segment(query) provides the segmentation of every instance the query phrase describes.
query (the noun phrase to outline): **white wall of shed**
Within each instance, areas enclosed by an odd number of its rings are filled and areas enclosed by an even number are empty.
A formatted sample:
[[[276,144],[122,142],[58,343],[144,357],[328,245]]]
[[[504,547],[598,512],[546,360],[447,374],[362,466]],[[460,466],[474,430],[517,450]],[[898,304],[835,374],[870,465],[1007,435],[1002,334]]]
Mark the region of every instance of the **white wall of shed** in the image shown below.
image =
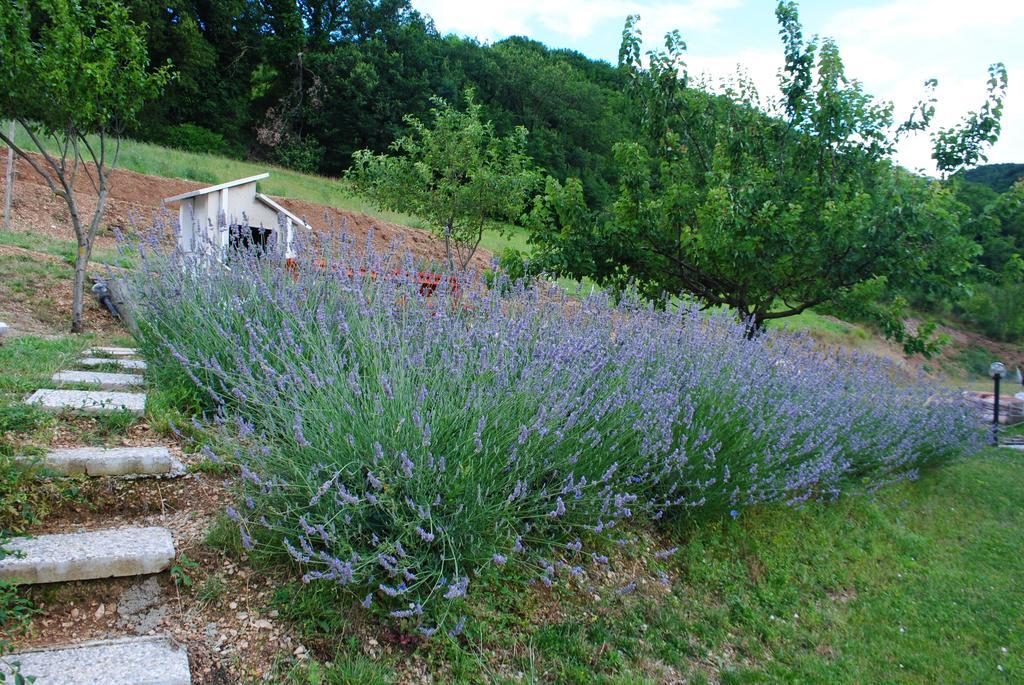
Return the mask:
[[[218,258],[223,259],[230,243],[230,225],[246,225],[268,229],[274,233],[270,240],[278,238],[283,231],[285,240],[284,253],[286,258],[294,258],[296,254],[294,247],[295,227],[292,219],[257,199],[256,183],[253,182],[182,200],[179,207],[179,219],[180,227],[178,239],[179,248],[186,252],[213,250],[218,253]]]

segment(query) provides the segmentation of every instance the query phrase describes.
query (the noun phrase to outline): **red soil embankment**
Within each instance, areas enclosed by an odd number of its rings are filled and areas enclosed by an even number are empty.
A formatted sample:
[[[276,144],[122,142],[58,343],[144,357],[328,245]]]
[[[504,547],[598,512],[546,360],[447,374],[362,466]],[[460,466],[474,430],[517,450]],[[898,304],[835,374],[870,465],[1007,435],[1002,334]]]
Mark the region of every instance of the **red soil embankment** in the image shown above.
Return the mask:
[[[156,177],[116,168],[111,177],[111,190],[96,247],[110,248],[115,246],[114,227],[129,234],[143,230],[159,219],[170,223],[176,216],[176,210],[162,207],[161,199],[210,185],[184,179]],[[416,257],[434,263],[443,263],[445,258],[444,244],[426,231],[384,221],[359,213],[292,198],[274,197],[281,204],[310,223],[316,232],[327,234],[346,232],[359,243],[365,240],[372,229],[377,249],[382,250],[395,240]],[[17,158],[12,215],[12,226],[15,230],[31,232],[66,241],[74,238],[66,205],[62,199],[53,195],[43,180],[24,159]],[[90,216],[95,206],[96,195],[84,173],[80,173],[76,187],[82,216]],[[471,266],[481,269],[489,264],[490,253],[478,249]],[[6,182],[0,173],[0,195]],[[6,150],[0,155],[6,162]],[[325,183],[335,182],[324,178]]]

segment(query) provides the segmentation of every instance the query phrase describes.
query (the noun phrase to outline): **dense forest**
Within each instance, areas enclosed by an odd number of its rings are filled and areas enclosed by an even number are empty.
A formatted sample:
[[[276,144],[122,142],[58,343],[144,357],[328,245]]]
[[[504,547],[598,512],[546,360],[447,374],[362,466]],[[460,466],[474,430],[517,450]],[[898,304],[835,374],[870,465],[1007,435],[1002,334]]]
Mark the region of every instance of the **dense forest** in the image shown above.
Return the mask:
[[[457,36],[444,36],[406,0],[169,0],[126,0],[134,20],[147,24],[151,64],[173,63],[178,75],[159,100],[148,103],[133,135],[176,147],[260,158],[297,169],[337,175],[349,167],[353,153],[363,148],[382,152],[403,130],[403,116],[426,114],[435,95],[457,103],[471,87],[500,133],[522,125],[529,130],[528,152],[538,165],[558,178],[580,177],[590,200],[604,202],[614,181],[609,153],[612,143],[628,134],[630,119],[622,94],[623,76],[616,67],[567,50],[552,50],[528,38],[513,37],[488,46]]]
[[[966,171],[962,174],[965,181],[986,186],[996,193],[1003,193],[1010,189],[1019,179],[1024,178],[1024,164],[1003,163],[983,165]]]

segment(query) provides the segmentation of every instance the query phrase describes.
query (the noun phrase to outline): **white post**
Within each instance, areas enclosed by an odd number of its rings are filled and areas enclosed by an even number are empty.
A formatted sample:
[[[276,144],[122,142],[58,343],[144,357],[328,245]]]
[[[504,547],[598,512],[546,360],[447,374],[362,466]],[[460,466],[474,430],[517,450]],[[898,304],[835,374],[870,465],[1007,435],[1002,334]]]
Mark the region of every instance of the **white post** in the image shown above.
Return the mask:
[[[286,259],[294,258],[295,254],[293,248],[293,223],[291,217],[286,217],[285,236],[285,248],[284,253]]]
[[[219,239],[220,259],[226,258],[228,248],[230,244],[230,234],[232,219],[229,213],[229,193],[227,187],[220,191],[219,196],[220,200],[219,215],[223,217],[224,225],[221,230]]]
[[[8,151],[6,167],[6,177],[5,196],[3,214],[3,230],[11,230],[10,217],[13,193],[14,171],[14,159],[15,153],[13,148],[9,148]],[[14,119],[9,122],[8,134],[8,138],[13,141],[16,127]]]

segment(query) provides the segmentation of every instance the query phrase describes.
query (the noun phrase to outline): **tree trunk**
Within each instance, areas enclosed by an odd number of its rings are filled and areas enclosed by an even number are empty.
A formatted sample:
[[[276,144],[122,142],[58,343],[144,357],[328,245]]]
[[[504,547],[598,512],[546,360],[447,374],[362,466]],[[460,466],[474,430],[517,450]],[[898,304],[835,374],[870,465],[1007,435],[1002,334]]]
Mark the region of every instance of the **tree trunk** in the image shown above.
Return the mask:
[[[764,316],[764,312],[756,311],[748,315],[746,335],[747,339],[752,340],[756,338],[767,330]]]
[[[79,240],[78,252],[76,256],[73,286],[72,312],[71,333],[84,333],[84,294],[86,273],[89,260],[90,246],[84,245]]]
[[[105,207],[105,203],[108,191],[102,182],[94,214],[88,229],[83,229],[74,198],[67,200],[78,245],[78,249],[75,262],[75,269],[73,285],[71,333],[84,333],[84,315],[85,283],[87,271],[96,232]]]
[[[14,173],[14,163],[15,151],[13,147],[9,147],[7,156],[6,167],[6,178],[5,193],[3,213],[3,230],[11,230],[11,209],[13,193]],[[8,138],[13,141],[16,129],[15,121],[12,119],[9,125],[8,134]]]
[[[452,253],[451,243],[452,225],[452,221],[446,222],[445,231],[445,243],[446,255],[448,263],[448,267],[450,270],[454,270],[454,259]]]

